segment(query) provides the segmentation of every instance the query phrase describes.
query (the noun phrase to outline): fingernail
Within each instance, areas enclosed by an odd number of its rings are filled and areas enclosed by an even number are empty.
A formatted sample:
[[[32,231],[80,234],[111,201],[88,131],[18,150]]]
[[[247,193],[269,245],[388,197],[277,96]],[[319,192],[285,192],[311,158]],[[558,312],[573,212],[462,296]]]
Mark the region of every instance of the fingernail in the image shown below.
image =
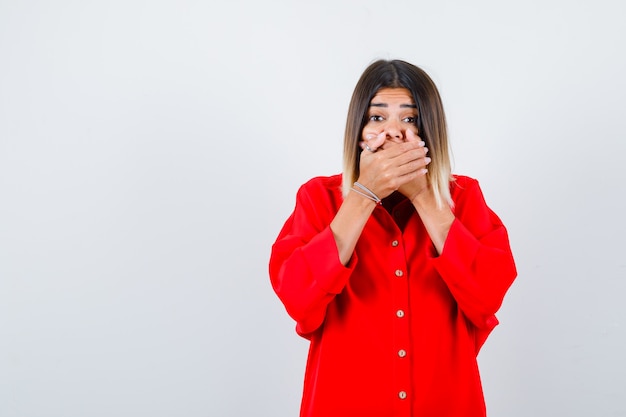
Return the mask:
[[[428,148],[426,147],[424,147],[425,152],[427,153],[428,152]]]
[[[426,174],[428,171],[429,170],[425,168],[421,170],[422,174]]]
[[[431,158],[427,157],[426,156],[425,161],[427,164],[431,162]]]
[[[425,146],[425,142],[424,141],[420,141],[419,145],[421,146]]]

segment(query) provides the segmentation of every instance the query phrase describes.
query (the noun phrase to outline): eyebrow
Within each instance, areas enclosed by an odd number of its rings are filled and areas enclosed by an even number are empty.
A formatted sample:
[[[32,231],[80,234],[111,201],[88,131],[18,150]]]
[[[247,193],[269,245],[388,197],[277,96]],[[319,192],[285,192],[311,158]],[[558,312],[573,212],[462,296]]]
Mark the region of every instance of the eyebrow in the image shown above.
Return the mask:
[[[390,106],[386,103],[370,103],[369,107],[381,107],[386,108]],[[417,109],[417,106],[414,104],[402,104],[398,107],[403,108],[413,108]]]

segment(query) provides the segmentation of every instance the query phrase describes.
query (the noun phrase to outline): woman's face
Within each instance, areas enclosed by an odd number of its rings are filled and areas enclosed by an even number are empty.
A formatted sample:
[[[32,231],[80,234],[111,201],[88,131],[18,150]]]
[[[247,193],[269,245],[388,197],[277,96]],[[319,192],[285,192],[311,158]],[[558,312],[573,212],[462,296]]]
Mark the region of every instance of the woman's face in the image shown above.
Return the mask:
[[[417,123],[417,118],[418,114],[416,105],[409,90],[405,88],[381,88],[371,100],[367,113],[367,121],[362,131],[362,140],[366,141],[373,138],[383,132],[386,134],[386,140],[399,143],[406,140],[406,132],[410,130],[417,135],[418,134]]]

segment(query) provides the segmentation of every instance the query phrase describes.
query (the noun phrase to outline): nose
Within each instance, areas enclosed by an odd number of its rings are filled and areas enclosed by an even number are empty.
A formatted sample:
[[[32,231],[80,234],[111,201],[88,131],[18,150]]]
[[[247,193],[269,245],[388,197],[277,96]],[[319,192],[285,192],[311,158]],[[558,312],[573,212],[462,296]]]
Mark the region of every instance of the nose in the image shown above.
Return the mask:
[[[391,121],[390,121],[385,128],[385,130],[389,139],[403,140],[404,136],[404,132],[401,127],[399,122]]]

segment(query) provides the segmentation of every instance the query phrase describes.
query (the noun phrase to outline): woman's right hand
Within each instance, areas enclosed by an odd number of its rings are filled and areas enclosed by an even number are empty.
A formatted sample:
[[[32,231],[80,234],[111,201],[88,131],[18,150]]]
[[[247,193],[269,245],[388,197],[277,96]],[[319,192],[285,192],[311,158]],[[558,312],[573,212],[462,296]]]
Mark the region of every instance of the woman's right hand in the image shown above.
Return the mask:
[[[395,143],[391,146],[385,146],[387,138],[386,132],[382,132],[366,142],[362,141],[360,145],[363,150],[360,156],[360,173],[357,181],[372,191],[381,199],[386,197],[404,185],[426,174],[424,158],[426,154],[423,141],[407,141],[400,143]]]

